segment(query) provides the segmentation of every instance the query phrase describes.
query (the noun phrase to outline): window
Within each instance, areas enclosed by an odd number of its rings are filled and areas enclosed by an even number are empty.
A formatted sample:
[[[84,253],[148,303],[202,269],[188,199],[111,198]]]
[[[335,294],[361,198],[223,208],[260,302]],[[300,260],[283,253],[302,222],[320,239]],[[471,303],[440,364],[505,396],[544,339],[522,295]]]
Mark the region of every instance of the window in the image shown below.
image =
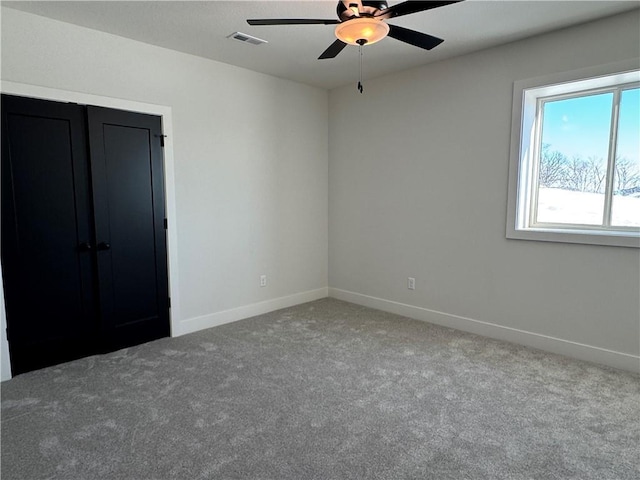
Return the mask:
[[[620,70],[615,73],[577,72],[562,74],[558,77],[515,82],[514,97],[507,238],[640,247],[640,70]]]

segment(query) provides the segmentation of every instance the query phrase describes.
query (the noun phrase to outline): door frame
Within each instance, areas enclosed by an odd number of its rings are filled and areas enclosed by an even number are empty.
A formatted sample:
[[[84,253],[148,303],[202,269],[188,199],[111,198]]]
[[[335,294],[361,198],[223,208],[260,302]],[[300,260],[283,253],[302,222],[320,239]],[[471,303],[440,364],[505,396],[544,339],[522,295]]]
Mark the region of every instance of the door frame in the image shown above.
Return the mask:
[[[167,239],[167,252],[169,293],[171,300],[171,307],[169,312],[170,324],[170,335],[174,337],[180,335],[179,327],[181,322],[178,273],[178,251],[176,205],[175,173],[173,149],[173,133],[172,110],[170,106],[152,104],[116,98],[63,90],[7,81],[0,81],[0,92],[7,94],[63,102],[77,103],[83,105],[91,105],[154,115],[161,117],[163,133],[165,137],[163,153],[164,157],[164,177],[166,217],[168,222]],[[0,276],[0,381],[11,379],[11,369],[8,343],[6,333],[6,313],[2,281]]]

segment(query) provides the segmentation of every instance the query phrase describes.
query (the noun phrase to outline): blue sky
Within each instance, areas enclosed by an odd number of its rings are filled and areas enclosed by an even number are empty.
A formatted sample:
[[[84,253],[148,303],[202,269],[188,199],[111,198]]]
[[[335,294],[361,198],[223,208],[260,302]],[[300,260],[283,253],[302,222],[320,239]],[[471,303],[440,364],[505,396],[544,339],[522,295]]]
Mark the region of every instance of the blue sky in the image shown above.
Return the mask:
[[[607,159],[613,93],[606,93],[545,103],[542,143],[551,145],[551,150],[557,150],[570,157],[577,155],[585,159],[594,156]],[[633,161],[640,166],[640,89],[623,90],[621,99],[617,154]]]

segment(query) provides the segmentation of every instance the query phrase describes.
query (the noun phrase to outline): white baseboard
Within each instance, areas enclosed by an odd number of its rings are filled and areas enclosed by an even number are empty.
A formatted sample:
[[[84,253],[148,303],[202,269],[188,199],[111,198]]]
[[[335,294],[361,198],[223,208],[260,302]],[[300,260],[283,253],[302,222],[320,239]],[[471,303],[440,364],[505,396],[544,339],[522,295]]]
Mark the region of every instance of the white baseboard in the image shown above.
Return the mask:
[[[264,301],[188,319],[184,320],[180,322],[179,332],[175,332],[174,336],[178,336],[221,325],[267,313],[280,309],[324,298],[328,296],[328,287],[302,292],[287,296]]]
[[[640,373],[640,356],[633,355],[530,332],[437,311],[334,288],[329,288],[329,297],[431,323],[472,333],[492,338],[519,344],[553,353],[629,371]]]

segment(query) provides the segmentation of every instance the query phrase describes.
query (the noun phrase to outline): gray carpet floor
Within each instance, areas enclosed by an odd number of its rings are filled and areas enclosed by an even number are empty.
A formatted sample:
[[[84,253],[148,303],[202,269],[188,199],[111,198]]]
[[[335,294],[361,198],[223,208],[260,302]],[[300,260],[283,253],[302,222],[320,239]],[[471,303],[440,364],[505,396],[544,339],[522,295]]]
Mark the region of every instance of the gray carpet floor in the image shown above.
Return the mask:
[[[328,298],[181,337],[158,341],[106,355],[96,356],[18,376],[2,384],[1,480],[60,479],[293,479],[580,479],[640,479],[640,376],[444,328]]]

